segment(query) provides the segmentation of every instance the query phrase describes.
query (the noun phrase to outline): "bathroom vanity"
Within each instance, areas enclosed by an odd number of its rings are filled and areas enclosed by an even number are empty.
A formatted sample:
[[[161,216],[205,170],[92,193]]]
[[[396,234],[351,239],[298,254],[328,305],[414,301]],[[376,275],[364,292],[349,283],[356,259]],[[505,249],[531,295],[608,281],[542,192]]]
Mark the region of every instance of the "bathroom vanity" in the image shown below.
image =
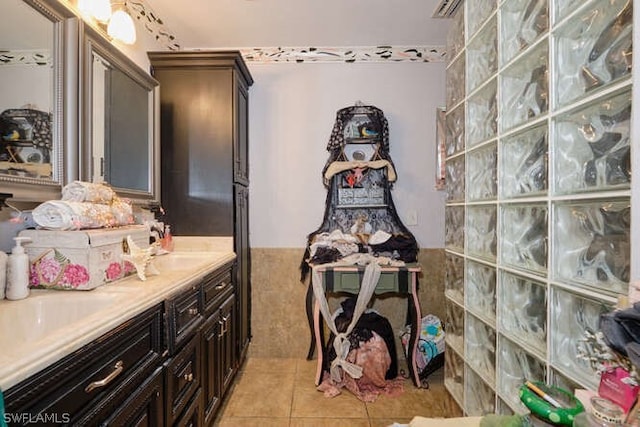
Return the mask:
[[[0,301],[0,344],[4,350],[0,358],[0,386],[4,391],[6,412],[12,419],[12,426],[37,421],[46,424],[97,425],[105,423],[112,425],[211,425],[224,396],[241,362],[233,277],[236,255],[231,251],[231,238],[176,238],[176,252],[153,259],[160,274],[150,276],[143,282],[134,276],[88,291],[32,290],[30,298],[20,301]],[[192,244],[207,241],[205,247]]]

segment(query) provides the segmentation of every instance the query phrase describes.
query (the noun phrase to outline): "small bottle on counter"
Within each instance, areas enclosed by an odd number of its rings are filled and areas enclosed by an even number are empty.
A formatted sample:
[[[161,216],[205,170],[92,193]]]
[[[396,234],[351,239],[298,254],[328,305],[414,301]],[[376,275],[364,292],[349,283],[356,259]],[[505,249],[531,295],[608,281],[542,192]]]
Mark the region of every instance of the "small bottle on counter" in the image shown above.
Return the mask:
[[[165,225],[164,236],[161,241],[162,241],[161,245],[162,249],[163,249],[169,252],[173,251],[174,247],[174,243],[173,243],[170,225]]]
[[[6,298],[10,300],[18,300],[26,298],[29,294],[29,259],[22,245],[23,242],[31,240],[27,237],[13,237],[16,243],[8,257],[6,276]]]
[[[8,255],[4,251],[0,251],[0,300],[5,298],[6,282],[7,265],[7,261]]]

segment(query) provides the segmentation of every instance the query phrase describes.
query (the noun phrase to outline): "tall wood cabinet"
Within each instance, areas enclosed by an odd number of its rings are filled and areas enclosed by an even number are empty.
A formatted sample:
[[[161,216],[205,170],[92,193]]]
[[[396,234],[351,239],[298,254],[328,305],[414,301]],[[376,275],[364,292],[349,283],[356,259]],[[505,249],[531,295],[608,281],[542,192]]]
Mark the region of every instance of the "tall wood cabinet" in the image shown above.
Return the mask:
[[[161,198],[167,221],[176,235],[189,235],[234,236],[234,249],[238,258],[234,274],[236,282],[236,318],[235,350],[241,361],[244,357],[250,337],[250,266],[248,204],[249,177],[248,148],[248,89],[254,82],[239,51],[195,51],[191,52],[149,52],[153,76],[160,82],[161,150]]]

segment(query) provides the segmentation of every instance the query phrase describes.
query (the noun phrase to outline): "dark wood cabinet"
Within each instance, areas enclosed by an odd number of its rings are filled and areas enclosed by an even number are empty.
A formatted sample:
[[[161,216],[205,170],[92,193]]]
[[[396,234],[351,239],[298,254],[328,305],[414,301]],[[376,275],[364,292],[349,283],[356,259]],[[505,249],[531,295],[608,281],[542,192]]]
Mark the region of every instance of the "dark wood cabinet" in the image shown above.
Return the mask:
[[[121,407],[117,408],[107,420],[102,424],[110,426],[149,426],[162,427],[165,425],[164,420],[164,400],[163,367],[158,367],[151,377],[146,380],[143,384],[132,393]],[[83,420],[77,425],[98,425],[98,423],[87,420]]]
[[[165,376],[166,424],[175,426],[196,425],[208,426],[212,425],[225,393],[234,377],[238,367],[235,328],[236,316],[235,289],[232,278],[232,273],[235,269],[235,263],[230,263],[205,276],[201,283],[186,290],[166,302],[169,349],[172,339],[176,343],[170,353],[170,358],[165,362],[166,370]],[[171,334],[172,330],[185,333]]]
[[[244,357],[250,338],[250,270],[249,213],[248,207],[249,189],[249,134],[248,130],[249,90],[253,80],[239,51],[203,51],[175,52],[150,52],[149,57],[153,76],[160,82],[161,150],[161,201],[166,213],[166,219],[175,235],[234,236],[234,249],[238,258],[234,277],[237,293],[235,347],[241,361]]]
[[[241,362],[245,359],[246,353],[251,337],[251,287],[250,282],[251,262],[249,242],[249,227],[248,223],[249,207],[249,189],[240,185],[235,185],[235,203],[236,207],[235,230],[235,251],[237,255],[237,260],[235,273],[236,281],[236,302],[237,306],[236,321],[236,351]]]
[[[234,182],[247,186],[249,185],[249,161],[248,116],[248,93],[247,86],[237,79],[234,83],[234,104],[238,114],[234,115],[236,134],[234,141]]]
[[[153,376],[161,361],[163,349],[162,337],[163,313],[162,304],[148,310],[33,376],[6,391],[5,396],[6,412],[20,414],[51,414],[65,418],[65,422],[81,425],[98,424],[97,420],[103,420],[115,412],[127,412],[129,406],[148,406],[155,397],[146,395],[140,395],[140,401],[130,398],[140,388],[144,381]]]
[[[201,361],[201,342],[199,334],[192,334],[190,341],[165,363],[165,381],[166,417],[167,425],[174,425],[175,421],[181,416],[183,411],[188,405],[199,389],[202,376]]]
[[[215,302],[210,306],[213,310],[205,311],[209,315],[201,328],[203,372],[202,388],[204,397],[204,425],[211,425],[220,406],[226,392],[237,371],[237,353],[235,335],[235,296],[232,288],[227,288],[226,281],[228,276],[222,275],[215,281],[211,283],[211,287],[216,287],[226,290],[217,295]]]
[[[39,414],[57,417],[52,424],[88,425],[211,426],[238,369],[236,294],[233,278],[236,262],[229,262],[155,306],[125,322],[120,326],[40,372],[5,391],[6,412],[23,415],[25,424]]]
[[[221,306],[219,310],[219,324],[222,328],[218,336],[220,353],[219,364],[222,388],[222,396],[228,388],[235,374],[237,366],[237,362],[235,344],[235,315],[236,309],[235,300],[235,296],[231,295]]]
[[[196,427],[205,426],[208,425],[204,423],[203,410],[203,406],[204,404],[202,390],[198,389],[195,395],[185,410],[182,417],[173,425],[176,427]]]

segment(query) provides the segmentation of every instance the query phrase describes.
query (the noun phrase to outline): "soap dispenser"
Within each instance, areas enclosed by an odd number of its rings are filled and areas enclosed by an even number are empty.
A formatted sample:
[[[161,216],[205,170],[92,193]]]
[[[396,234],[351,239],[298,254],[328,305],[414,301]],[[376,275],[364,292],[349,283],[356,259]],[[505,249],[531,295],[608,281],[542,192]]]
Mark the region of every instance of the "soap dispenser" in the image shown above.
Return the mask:
[[[5,297],[6,284],[7,262],[8,255],[4,251],[0,251],[0,300],[4,299]]]
[[[6,277],[6,298],[10,300],[17,300],[26,298],[29,294],[29,259],[22,245],[23,242],[31,240],[27,237],[14,237],[15,245],[12,249],[11,253],[8,257]]]

